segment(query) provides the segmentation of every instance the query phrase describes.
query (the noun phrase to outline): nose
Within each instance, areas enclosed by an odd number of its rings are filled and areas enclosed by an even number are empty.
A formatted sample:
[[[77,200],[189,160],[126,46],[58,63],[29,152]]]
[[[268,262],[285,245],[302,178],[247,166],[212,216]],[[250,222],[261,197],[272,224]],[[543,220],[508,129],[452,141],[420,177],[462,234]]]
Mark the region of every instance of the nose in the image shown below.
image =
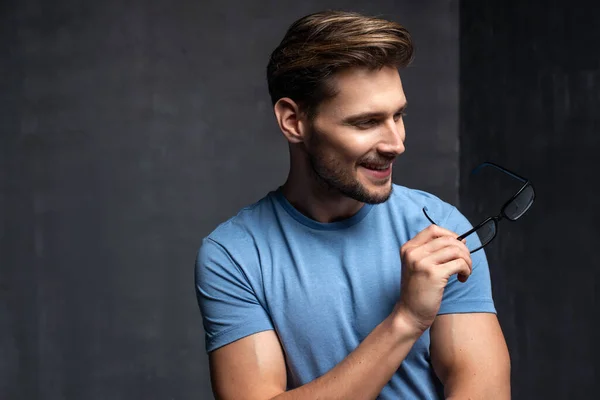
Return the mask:
[[[404,141],[405,137],[405,132],[403,119],[401,117],[397,122],[392,119],[386,123],[383,129],[383,137],[378,147],[379,152],[394,157],[401,154],[405,151]]]

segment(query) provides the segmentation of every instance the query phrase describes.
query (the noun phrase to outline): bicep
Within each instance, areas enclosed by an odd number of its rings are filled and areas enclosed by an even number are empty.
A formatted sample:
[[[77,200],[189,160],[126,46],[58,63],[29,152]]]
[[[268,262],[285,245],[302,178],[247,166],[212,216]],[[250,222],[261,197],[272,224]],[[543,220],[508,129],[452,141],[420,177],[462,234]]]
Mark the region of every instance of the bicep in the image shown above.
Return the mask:
[[[234,254],[219,243],[211,239],[205,239],[198,253],[195,270],[196,294],[202,317],[211,372],[211,381],[216,399],[267,400],[286,390],[286,370],[282,349],[267,311],[260,300],[255,288],[260,286],[258,269],[253,262],[253,253],[236,241],[228,247],[235,249]]]
[[[272,330],[268,330],[245,337],[220,348],[210,353],[209,358],[212,388],[216,399],[227,400],[231,399],[240,400],[266,400],[274,397],[286,390],[286,370],[283,352],[276,333]]]
[[[510,361],[507,346],[496,315],[492,313],[460,313],[439,315],[430,329],[431,341],[431,361],[436,373],[444,385],[446,397],[457,393],[469,395],[473,398],[500,399],[510,398]]]

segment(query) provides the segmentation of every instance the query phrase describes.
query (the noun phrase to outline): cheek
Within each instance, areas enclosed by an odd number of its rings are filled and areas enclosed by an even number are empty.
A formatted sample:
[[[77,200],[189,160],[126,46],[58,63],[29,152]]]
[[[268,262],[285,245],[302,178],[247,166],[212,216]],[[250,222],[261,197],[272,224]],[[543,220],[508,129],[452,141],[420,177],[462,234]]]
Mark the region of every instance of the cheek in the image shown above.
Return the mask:
[[[313,136],[310,145],[310,150],[313,155],[317,156],[321,159],[333,161],[346,166],[355,167],[365,155],[371,153],[374,146],[374,140],[376,143],[376,138],[366,132],[359,132],[350,129],[319,129],[317,134]],[[327,128],[327,126],[322,127]]]
[[[366,138],[348,136],[346,140],[342,140],[330,144],[330,149],[337,154],[337,158],[343,160],[347,164],[355,166],[364,158],[366,154],[369,154],[372,148],[371,142]]]

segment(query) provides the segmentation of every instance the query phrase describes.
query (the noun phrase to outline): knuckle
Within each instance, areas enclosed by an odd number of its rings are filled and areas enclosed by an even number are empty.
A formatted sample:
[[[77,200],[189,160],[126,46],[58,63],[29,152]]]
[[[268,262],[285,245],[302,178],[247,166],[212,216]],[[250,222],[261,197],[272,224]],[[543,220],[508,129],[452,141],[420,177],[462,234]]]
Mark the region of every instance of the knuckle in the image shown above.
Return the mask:
[[[417,248],[413,246],[407,248],[404,253],[404,258],[409,261],[412,261],[416,256],[416,252]]]
[[[422,270],[426,269],[426,267],[423,259],[415,261],[413,265],[415,270],[421,271]]]
[[[403,259],[407,257],[410,250],[410,249],[409,245],[405,244],[401,247],[400,252],[401,258]]]
[[[435,235],[440,233],[441,229],[438,225],[430,225],[428,228],[428,229],[431,233]]]
[[[400,249],[401,254],[403,254],[409,251],[412,246],[411,245],[410,241],[403,244]]]
[[[420,262],[417,271],[418,272],[424,276],[425,278],[430,279],[434,277],[436,272],[436,269],[431,267],[431,266],[424,262]]]
[[[424,259],[420,259],[422,260],[419,260],[414,263],[414,267],[415,271],[419,272],[424,273],[428,276],[432,272],[432,268],[430,268],[430,266]]]
[[[455,246],[454,246],[450,248],[451,256],[455,258],[462,258],[462,253],[461,249]]]
[[[428,280],[440,279],[439,278],[440,273],[435,271],[432,269],[427,269],[423,272],[425,276]]]

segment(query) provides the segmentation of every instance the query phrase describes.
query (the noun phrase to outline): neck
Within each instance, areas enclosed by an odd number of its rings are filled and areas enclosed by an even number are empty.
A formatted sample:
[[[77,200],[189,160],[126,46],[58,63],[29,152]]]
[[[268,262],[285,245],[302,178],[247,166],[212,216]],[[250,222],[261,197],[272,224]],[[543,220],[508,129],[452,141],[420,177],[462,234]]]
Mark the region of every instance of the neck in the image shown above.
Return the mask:
[[[291,204],[300,212],[306,216],[318,222],[325,223],[330,223],[346,219],[356,214],[362,207],[364,203],[358,201],[348,197],[337,190],[330,187],[324,182],[318,178],[309,165],[304,165],[301,167],[292,163],[288,177],[282,188],[282,193]]]

